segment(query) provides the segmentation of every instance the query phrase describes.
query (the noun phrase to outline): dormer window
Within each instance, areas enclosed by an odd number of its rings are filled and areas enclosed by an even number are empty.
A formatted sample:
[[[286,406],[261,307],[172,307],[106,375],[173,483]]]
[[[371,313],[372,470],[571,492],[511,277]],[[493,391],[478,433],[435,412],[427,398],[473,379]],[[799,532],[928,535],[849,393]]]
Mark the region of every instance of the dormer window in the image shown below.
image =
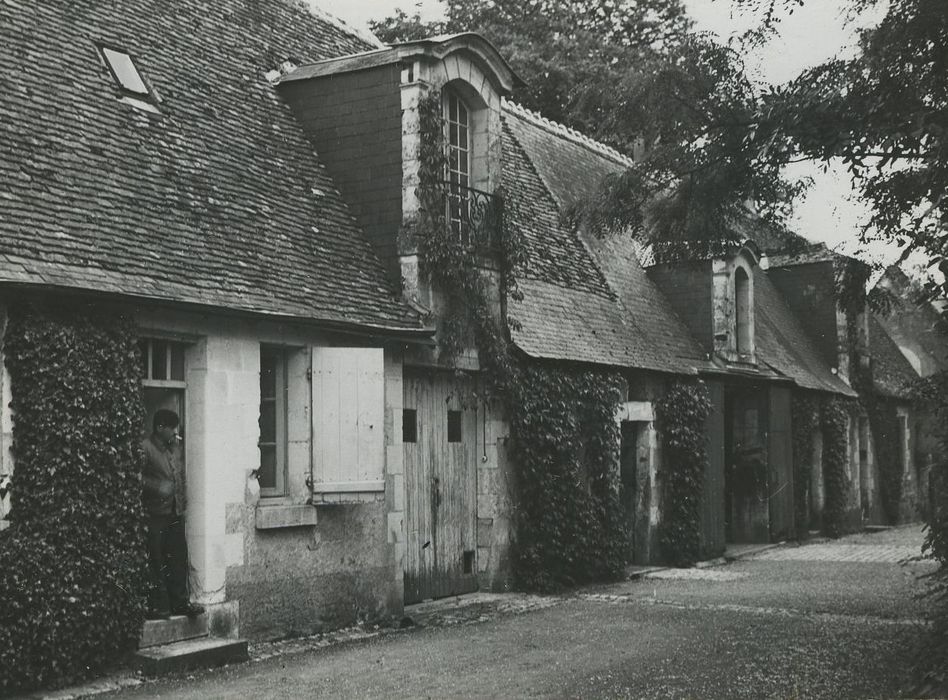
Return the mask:
[[[714,352],[725,361],[752,365],[757,364],[755,330],[755,284],[754,271],[757,261],[755,251],[746,247],[728,258],[719,258],[712,261],[712,280],[713,289],[712,320]]]
[[[751,314],[751,286],[747,272],[741,267],[736,267],[735,272],[735,334],[736,350],[739,356],[744,357],[752,355],[753,351],[753,330]]]
[[[102,57],[123,97],[122,100],[132,105],[152,111],[156,111],[154,104],[156,97],[153,91],[145,80],[138,68],[134,57],[129,53],[121,49],[100,45],[99,49]]]

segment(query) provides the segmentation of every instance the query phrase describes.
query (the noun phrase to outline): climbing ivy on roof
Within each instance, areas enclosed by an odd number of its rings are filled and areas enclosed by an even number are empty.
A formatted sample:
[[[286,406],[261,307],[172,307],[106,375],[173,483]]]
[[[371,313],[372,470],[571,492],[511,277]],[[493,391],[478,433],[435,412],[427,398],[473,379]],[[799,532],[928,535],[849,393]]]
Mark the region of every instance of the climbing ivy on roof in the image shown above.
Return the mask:
[[[143,416],[136,328],[127,317],[85,306],[17,304],[11,312],[4,339],[4,355],[11,381],[13,418],[12,526],[0,534],[0,693],[74,682],[91,675],[136,645],[142,622],[146,577],[141,500],[141,440]]]

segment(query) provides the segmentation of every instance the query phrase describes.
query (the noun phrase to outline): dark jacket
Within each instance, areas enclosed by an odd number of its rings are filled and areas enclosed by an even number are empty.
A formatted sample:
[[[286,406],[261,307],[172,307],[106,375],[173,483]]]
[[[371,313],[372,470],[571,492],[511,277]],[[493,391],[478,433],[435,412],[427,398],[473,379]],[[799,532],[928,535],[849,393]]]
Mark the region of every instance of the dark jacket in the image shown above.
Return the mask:
[[[174,458],[170,449],[166,446],[158,444],[151,436],[144,440],[142,445],[145,455],[145,462],[143,468],[143,505],[147,515],[172,515],[176,513],[176,467]]]

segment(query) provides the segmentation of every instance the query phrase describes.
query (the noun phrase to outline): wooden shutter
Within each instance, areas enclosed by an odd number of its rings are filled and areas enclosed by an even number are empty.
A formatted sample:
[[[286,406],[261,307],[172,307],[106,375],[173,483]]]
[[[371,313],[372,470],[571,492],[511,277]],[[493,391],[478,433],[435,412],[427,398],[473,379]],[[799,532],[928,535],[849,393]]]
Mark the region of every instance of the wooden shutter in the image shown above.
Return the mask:
[[[379,348],[316,347],[312,355],[312,392],[314,493],[339,493],[384,491],[384,381],[383,350]]]

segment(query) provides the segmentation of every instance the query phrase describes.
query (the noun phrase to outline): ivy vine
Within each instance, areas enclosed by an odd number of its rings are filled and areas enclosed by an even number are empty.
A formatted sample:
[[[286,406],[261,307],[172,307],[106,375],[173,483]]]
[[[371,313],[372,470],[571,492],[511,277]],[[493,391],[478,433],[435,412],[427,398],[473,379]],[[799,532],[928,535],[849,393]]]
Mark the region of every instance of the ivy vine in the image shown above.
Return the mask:
[[[624,381],[615,373],[534,364],[521,366],[517,384],[511,388],[508,406],[511,429],[510,453],[517,466],[516,546],[514,559],[516,584],[526,589],[548,591],[596,580],[617,578],[631,558],[631,534],[619,501],[618,449],[620,444],[619,425],[615,419],[615,407],[624,397]]]
[[[825,492],[823,516],[824,531],[831,537],[838,537],[846,533],[850,488],[848,472],[848,444],[847,437],[849,422],[849,403],[837,397],[824,399],[821,408],[820,422],[823,436],[822,463]]]
[[[501,315],[496,314],[497,299],[488,275],[477,266],[479,252],[463,242],[447,223],[443,183],[446,171],[444,127],[440,90],[433,88],[418,103],[421,136],[418,195],[419,211],[401,233],[418,249],[422,275],[442,299],[438,333],[441,362],[452,362],[472,344],[477,350],[481,369],[482,398],[503,407],[511,429],[510,449],[516,469],[514,576],[520,587],[536,590],[553,590],[593,580],[617,577],[631,558],[631,536],[619,502],[618,454],[620,437],[614,410],[624,397],[624,382],[618,374],[562,365],[545,365],[523,359],[513,348],[505,330],[518,324],[506,312],[506,300],[521,298],[516,277],[527,256],[516,225],[516,202],[505,201],[502,190],[494,194],[502,208],[498,250],[492,252],[497,268]]]
[[[795,519],[798,540],[808,537],[811,516],[809,507],[810,487],[812,476],[812,461],[814,446],[814,436],[820,425],[820,405],[817,399],[806,394],[795,393],[792,400],[791,411],[793,451],[793,462],[795,469],[794,498],[795,510]]]
[[[703,382],[675,382],[655,406],[657,425],[663,439],[663,518],[659,527],[659,538],[664,558],[675,566],[690,566],[701,558],[701,503],[704,475],[708,467],[707,441],[705,423],[711,410],[710,396]]]
[[[21,303],[11,313],[4,340],[4,358],[11,377],[15,471],[12,481],[12,525],[0,534],[0,696],[16,690],[74,682],[91,675],[135,646],[141,629],[147,579],[141,501],[141,441],[143,414],[137,332],[129,318],[88,307],[50,307]]]

